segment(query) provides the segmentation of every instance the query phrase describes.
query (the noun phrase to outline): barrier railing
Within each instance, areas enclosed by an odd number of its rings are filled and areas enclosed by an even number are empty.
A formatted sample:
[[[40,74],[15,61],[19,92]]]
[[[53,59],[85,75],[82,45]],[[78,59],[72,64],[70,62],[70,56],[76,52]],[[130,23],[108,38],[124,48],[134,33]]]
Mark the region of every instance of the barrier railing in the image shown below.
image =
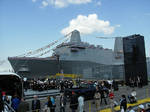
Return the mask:
[[[16,112],[5,100],[4,102],[4,112],[6,111],[9,112],[7,111],[12,112]]]

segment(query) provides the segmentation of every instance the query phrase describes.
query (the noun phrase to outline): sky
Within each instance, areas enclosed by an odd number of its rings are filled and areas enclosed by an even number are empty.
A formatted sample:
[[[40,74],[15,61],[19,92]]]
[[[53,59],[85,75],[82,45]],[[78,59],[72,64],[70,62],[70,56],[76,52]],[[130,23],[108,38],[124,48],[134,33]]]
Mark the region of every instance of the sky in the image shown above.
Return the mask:
[[[134,34],[140,34],[144,36],[145,40],[146,56],[149,57],[150,55],[150,38],[150,0],[0,0],[0,71],[6,71],[12,68],[7,60],[8,57],[17,56],[37,49],[55,41],[59,39],[65,35],[76,29],[80,31],[82,40],[91,44],[98,45],[103,45],[103,47],[113,49],[114,45],[114,39],[100,39],[95,37],[111,37],[126,36]]]

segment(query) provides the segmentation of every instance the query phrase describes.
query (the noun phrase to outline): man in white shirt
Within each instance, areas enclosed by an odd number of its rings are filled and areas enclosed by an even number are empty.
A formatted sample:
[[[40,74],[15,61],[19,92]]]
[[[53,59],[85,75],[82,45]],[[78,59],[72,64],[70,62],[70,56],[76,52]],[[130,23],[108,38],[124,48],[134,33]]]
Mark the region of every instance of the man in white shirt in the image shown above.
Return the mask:
[[[83,112],[84,104],[84,98],[81,93],[80,96],[78,98],[79,110],[79,112]]]

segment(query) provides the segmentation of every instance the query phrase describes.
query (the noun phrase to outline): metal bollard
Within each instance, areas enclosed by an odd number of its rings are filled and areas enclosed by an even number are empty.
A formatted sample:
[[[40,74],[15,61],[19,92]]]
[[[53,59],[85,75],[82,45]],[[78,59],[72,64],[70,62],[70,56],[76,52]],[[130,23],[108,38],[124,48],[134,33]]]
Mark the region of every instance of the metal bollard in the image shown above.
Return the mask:
[[[146,88],[146,95],[148,99],[149,96],[149,88]]]
[[[89,112],[91,112],[91,101],[88,101],[89,105]]]

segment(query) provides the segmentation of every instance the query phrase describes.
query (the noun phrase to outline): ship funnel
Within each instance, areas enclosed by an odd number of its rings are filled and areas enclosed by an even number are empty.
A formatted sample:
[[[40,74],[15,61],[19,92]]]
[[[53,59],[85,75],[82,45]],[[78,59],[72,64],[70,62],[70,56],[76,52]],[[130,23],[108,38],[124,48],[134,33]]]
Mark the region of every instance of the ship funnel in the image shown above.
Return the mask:
[[[80,33],[79,31],[75,30],[74,30],[71,35],[71,37],[70,42],[73,43],[80,43],[81,42]]]

